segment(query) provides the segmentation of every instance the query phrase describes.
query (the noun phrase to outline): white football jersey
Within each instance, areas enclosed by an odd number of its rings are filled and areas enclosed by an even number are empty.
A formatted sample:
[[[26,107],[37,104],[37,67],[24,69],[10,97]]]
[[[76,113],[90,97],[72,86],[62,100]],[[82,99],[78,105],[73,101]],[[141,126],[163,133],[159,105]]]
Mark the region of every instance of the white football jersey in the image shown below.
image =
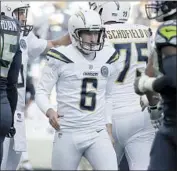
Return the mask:
[[[21,52],[22,50],[22,63],[20,72],[18,78],[18,86],[17,84],[18,91],[18,95],[17,110],[23,112],[25,107],[25,103],[26,87],[27,66],[27,65],[29,58],[36,58],[40,56],[40,54],[44,52],[47,46],[47,40],[39,39],[35,36],[33,32],[31,31],[28,36],[22,36],[21,34],[20,43],[19,41]]]
[[[81,130],[87,130],[101,128],[105,127],[105,117],[104,119],[105,109],[111,115],[112,103],[112,99],[110,95],[113,81],[115,80],[115,77],[118,73],[118,61],[119,56],[115,50],[112,46],[106,46],[100,51],[96,52],[96,57],[91,61],[86,59],[76,48],[70,45],[65,47],[52,48],[48,53],[49,60],[43,71],[40,82],[39,82],[36,93],[36,101],[39,107],[45,114],[49,108],[53,108],[53,106],[49,104],[49,100],[48,99],[55,84],[56,85],[57,99],[57,106],[58,114],[64,116],[60,118],[60,123],[61,129],[72,131]]]
[[[113,94],[112,94],[114,106],[113,108],[126,113],[128,112],[132,112],[135,108],[140,107],[140,97],[135,93],[133,84],[136,76],[140,74],[141,72],[145,70],[147,60],[152,50],[151,46],[150,31],[148,27],[142,25],[122,24],[112,24],[110,25],[105,25],[106,29],[106,34],[108,39],[114,46],[118,53],[120,53],[121,57],[125,59],[125,63],[120,67],[122,67],[121,71],[117,76],[113,89]]]

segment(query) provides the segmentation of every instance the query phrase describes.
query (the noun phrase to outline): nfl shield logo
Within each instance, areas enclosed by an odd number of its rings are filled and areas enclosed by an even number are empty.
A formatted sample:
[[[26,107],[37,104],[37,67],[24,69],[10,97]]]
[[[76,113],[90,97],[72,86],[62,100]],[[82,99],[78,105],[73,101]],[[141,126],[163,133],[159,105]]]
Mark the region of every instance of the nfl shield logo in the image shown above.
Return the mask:
[[[103,77],[108,77],[108,67],[104,66],[101,68],[101,73]]]
[[[89,65],[89,69],[92,70],[93,69],[93,65]]]

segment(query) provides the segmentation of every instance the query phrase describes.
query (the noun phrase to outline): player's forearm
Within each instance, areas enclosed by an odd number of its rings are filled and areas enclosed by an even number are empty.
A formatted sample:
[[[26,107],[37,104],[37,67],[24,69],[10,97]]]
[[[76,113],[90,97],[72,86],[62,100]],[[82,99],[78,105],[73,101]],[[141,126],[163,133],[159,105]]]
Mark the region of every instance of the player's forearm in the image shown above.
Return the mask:
[[[164,75],[160,77],[155,79],[152,84],[152,89],[156,92],[161,93],[163,91],[168,91],[170,87],[171,88],[177,89],[176,88],[176,59],[177,58],[176,55],[172,55],[172,56],[167,57],[162,60],[163,64]]]
[[[70,44],[71,44],[71,42],[69,34],[67,34],[62,37],[56,40],[50,40],[52,48],[53,47],[60,46],[64,45],[62,46],[66,46]]]
[[[10,105],[12,113],[13,117],[12,115],[13,118],[16,109],[18,96],[17,89],[16,85],[10,85],[12,86],[8,86],[7,89],[7,95]]]
[[[46,48],[43,52],[43,53],[41,54],[46,55],[49,50],[54,47],[61,46],[66,46],[70,44],[71,44],[71,40],[70,39],[69,34],[66,34],[66,35],[58,39],[54,40],[48,40]]]
[[[13,116],[14,114],[16,109],[18,96],[17,92],[17,88],[16,84],[17,86],[19,72],[21,67],[22,58],[21,54],[22,55],[20,50],[18,46],[18,49],[14,57],[12,62],[8,73],[8,77],[7,79],[8,81],[7,86],[7,90],[8,100],[9,100],[12,112]]]
[[[164,81],[165,81],[171,86],[169,87],[176,88],[177,84],[176,82],[177,82],[176,78],[177,76],[177,69],[176,64],[177,54],[173,54],[175,55],[167,56],[162,60],[163,64],[164,76],[165,74]]]
[[[159,101],[159,94],[155,92],[150,91],[146,93],[147,98],[150,106],[155,106]],[[153,66],[153,62],[152,58],[154,57],[150,57],[148,58],[148,62],[145,72],[145,74],[150,77],[155,77],[155,71]]]
[[[171,80],[171,78],[167,76],[163,76],[159,78],[158,78],[154,81],[152,87],[153,85],[153,90],[159,93],[166,92],[168,92],[170,88],[172,88],[176,89],[176,84],[172,84],[172,82],[175,80]]]
[[[157,92],[151,91],[147,91],[146,94],[146,96],[148,100],[150,106],[154,106],[158,103],[160,98],[159,99],[159,94]],[[153,88],[152,87],[152,89],[153,89]]]
[[[48,110],[49,109],[54,107],[50,104],[50,103],[49,99],[47,95],[43,93],[40,93],[38,89],[36,92],[36,100],[35,98],[36,103],[42,112],[46,115]]]

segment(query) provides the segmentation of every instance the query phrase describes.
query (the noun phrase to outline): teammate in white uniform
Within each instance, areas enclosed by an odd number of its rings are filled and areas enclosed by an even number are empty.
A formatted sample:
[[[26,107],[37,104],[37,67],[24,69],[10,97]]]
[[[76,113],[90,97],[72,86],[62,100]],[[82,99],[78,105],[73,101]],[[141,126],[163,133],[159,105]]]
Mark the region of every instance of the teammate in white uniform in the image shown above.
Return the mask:
[[[140,105],[140,98],[135,94],[133,85],[135,77],[141,73],[145,69],[147,60],[151,52],[149,34],[149,28],[145,26],[141,25],[130,24],[124,23],[128,20],[130,11],[130,4],[127,2],[118,2],[114,1],[112,2],[89,2],[90,8],[96,10],[101,16],[106,28],[107,37],[114,46],[118,53],[123,55],[120,57],[124,57],[126,62],[122,65],[122,69],[121,73],[117,75],[117,78],[113,87],[113,92],[112,96],[113,100],[113,108],[114,112],[113,117],[113,137],[115,141],[116,152],[119,164],[124,154],[126,156],[130,170],[145,170],[148,168],[149,160],[149,154],[152,142],[154,138],[155,131],[151,124],[149,115],[147,111],[142,112]]]
[[[31,58],[35,58],[41,56],[39,55],[46,52],[52,47],[58,45],[65,44],[67,37],[66,35],[63,39],[58,39],[54,41],[49,41],[41,39],[38,39],[34,34],[32,30],[32,26],[30,26],[26,25],[27,20],[27,16],[29,5],[29,4],[19,1],[20,2],[14,1],[16,2],[1,2],[1,3],[3,10],[7,16],[12,16],[20,22],[22,29],[22,31],[20,41],[20,46],[22,53],[22,62],[21,71],[18,78],[18,101],[16,110],[14,118],[14,126],[16,129],[16,133],[14,137],[15,138],[6,138],[4,142],[4,154],[1,168],[4,170],[16,170],[17,167],[19,163],[22,152],[26,151],[27,149],[25,130],[24,116],[25,108],[26,81],[27,69],[27,64],[29,57]]]
[[[110,95],[112,88],[112,82],[115,76],[118,72],[118,55],[114,48],[109,44],[104,44],[105,36],[105,30],[102,26],[100,17],[94,10],[90,10],[86,11],[81,11],[72,16],[69,20],[68,24],[68,28],[72,44],[66,47],[52,48],[48,53],[48,62],[43,71],[36,93],[36,101],[39,107],[46,115],[49,119],[50,124],[57,130],[55,136],[52,157],[52,170],[76,170],[78,166],[82,156],[85,156],[95,170],[117,170],[117,164],[116,155],[108,133],[106,129],[106,124],[111,124],[112,102]],[[56,84],[57,100],[57,112],[55,112],[49,101],[49,97],[54,86]]]

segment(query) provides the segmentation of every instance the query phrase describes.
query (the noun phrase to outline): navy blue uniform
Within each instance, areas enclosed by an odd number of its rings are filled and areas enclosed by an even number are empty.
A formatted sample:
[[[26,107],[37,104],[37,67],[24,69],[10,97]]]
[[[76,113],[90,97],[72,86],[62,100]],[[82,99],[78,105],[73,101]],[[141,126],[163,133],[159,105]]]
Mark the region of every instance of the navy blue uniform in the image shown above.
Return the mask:
[[[16,21],[10,18],[3,15],[0,15],[1,16],[0,23],[0,163],[1,165],[2,155],[2,147],[5,136],[9,133],[11,127],[13,122],[13,115],[16,107],[17,101],[17,87],[16,89],[17,80],[21,64],[22,59],[21,58],[21,52],[18,45],[20,33],[20,27]]]
[[[160,70],[163,74],[163,76],[155,80],[153,85],[153,89],[160,94],[163,100],[163,106],[164,118],[163,123],[156,135],[150,154],[151,158],[149,168],[149,170],[177,170],[177,163],[176,165],[177,159],[177,122],[176,99],[176,80],[177,74],[176,70],[177,48],[177,32],[176,30],[177,24],[176,20],[172,20],[164,22],[158,29],[156,36],[156,47],[157,49],[159,66]],[[176,54],[173,53],[162,58],[161,49],[166,46],[171,46],[176,48]]]

